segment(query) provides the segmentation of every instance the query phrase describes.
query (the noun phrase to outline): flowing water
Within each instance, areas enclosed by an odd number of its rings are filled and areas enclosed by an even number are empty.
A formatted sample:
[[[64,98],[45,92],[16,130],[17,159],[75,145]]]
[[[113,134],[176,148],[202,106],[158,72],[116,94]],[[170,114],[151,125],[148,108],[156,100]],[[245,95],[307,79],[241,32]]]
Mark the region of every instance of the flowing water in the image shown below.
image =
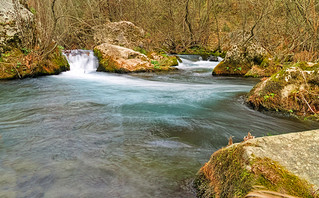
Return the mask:
[[[178,67],[179,71],[167,74],[154,73],[123,75],[94,72],[97,62],[91,51],[73,51],[68,54],[71,70],[60,75],[30,79],[0,82],[0,197],[164,197],[194,197],[191,186],[191,180],[202,165],[209,160],[211,154],[218,149],[227,145],[229,135],[234,137],[234,141],[239,143],[249,130],[257,137],[318,128],[318,124],[282,117],[276,117],[251,110],[243,102],[243,96],[259,81],[250,79],[213,77],[210,72],[217,63],[200,60],[198,56],[180,56],[183,61]]]

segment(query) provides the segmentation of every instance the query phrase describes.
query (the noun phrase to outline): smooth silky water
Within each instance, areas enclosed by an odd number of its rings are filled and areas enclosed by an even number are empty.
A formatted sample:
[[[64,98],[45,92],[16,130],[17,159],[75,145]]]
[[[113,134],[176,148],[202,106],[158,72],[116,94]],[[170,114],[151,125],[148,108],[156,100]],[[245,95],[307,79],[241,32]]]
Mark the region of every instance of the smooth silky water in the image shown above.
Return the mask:
[[[91,51],[73,51],[68,54],[71,70],[60,75],[30,79],[0,82],[0,197],[166,197],[195,197],[191,185],[192,179],[201,166],[209,160],[211,154],[218,149],[227,145],[228,139],[232,135],[235,142],[241,141],[248,131],[258,137],[318,128],[318,124],[300,121],[287,117],[276,117],[252,110],[244,104],[244,96],[258,81],[253,79],[213,77],[210,72],[217,63],[200,60],[198,56],[181,56],[182,61],[178,71],[167,74],[153,73],[126,75],[121,75],[95,72],[97,61]]]

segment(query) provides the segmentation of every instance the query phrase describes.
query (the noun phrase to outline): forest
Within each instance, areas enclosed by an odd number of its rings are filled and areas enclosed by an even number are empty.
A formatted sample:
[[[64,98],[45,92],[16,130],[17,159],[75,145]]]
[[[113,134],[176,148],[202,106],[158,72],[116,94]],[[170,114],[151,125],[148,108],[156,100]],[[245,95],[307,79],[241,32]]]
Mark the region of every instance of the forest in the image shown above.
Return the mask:
[[[319,57],[318,53],[319,41],[318,35],[319,19],[319,0],[313,0],[184,0],[87,0],[83,1],[77,0],[23,0],[23,4],[36,16],[35,24],[36,32],[31,28],[20,26],[25,31],[24,44],[30,48],[37,45],[44,49],[52,39],[60,45],[68,49],[84,48],[90,49],[94,44],[92,31],[94,27],[110,22],[121,21],[130,21],[141,27],[147,32],[146,36],[147,42],[143,48],[150,50],[164,51],[168,53],[198,53],[207,51],[222,52],[228,51],[234,43],[243,45],[252,40],[259,43],[269,54],[281,60],[302,61],[316,61]]]

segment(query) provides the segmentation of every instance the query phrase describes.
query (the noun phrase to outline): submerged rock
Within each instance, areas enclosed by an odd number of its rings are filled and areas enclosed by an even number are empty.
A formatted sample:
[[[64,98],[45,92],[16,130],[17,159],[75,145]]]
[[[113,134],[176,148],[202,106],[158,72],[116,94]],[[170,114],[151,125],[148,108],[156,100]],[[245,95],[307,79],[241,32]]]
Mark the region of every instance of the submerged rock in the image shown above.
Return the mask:
[[[219,150],[213,154],[210,160],[200,169],[194,182],[195,187],[198,191],[198,197],[279,197],[289,197],[293,196],[300,197],[318,197],[315,191],[319,186],[319,162],[318,158],[319,148],[319,130],[311,131],[251,139],[239,144],[235,144]]]
[[[94,54],[98,57],[99,61],[99,66],[97,70],[99,71],[110,72],[120,73],[141,72],[167,71],[175,70],[177,69],[168,65],[161,65],[160,62],[162,60],[153,60],[149,58],[145,55],[139,52],[126,48],[106,43],[94,47]]]
[[[269,110],[287,112],[299,116],[311,116],[313,118],[318,120],[317,114],[319,113],[319,80],[318,76],[319,72],[319,64],[297,63],[286,67],[284,69],[259,83],[251,90],[246,100],[251,105],[258,110]]]
[[[240,45],[234,45],[227,53],[225,59],[216,66],[213,71],[213,75],[222,76],[243,76],[255,65],[260,65],[265,57],[267,56],[267,52],[262,47],[258,45],[253,43],[249,43],[244,46]]]

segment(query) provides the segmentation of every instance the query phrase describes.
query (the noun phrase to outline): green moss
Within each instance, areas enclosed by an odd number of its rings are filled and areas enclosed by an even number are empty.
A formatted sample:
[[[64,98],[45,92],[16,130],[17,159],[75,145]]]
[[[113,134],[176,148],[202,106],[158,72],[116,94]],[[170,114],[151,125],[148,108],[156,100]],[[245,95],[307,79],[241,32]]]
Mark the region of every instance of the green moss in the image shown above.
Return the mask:
[[[216,51],[212,50],[211,50],[201,46],[196,46],[185,50],[181,52],[178,53],[181,54],[187,54],[204,55],[209,55],[218,56],[224,58],[225,58],[226,54],[226,52],[222,51],[214,50]]]
[[[269,190],[287,194],[294,196],[306,198],[312,198],[313,196],[311,191],[311,187],[306,181],[301,179],[287,170],[276,162],[268,158],[256,158],[252,163],[253,168],[252,169],[256,177],[255,185],[260,185],[264,187]]]
[[[94,48],[93,52],[94,50],[94,55],[99,59],[97,60],[101,60],[103,56],[102,55],[101,51],[96,48]]]
[[[213,191],[210,189],[216,189],[218,190],[213,190],[214,194],[218,195],[218,197],[242,197],[248,193],[252,188],[253,176],[245,167],[249,162],[242,157],[244,152],[243,146],[233,146],[233,147],[222,149],[214,153],[209,163],[206,164],[201,170],[199,177],[195,178],[196,189],[200,189],[199,196],[202,197],[208,197],[205,191]],[[202,183],[210,183],[204,188],[197,185]],[[202,176],[205,175],[205,177]]]
[[[40,56],[39,53],[28,49],[26,54],[24,49],[13,48],[15,49],[9,51],[2,55],[4,63],[1,69],[8,72],[4,72],[0,75],[0,79],[15,79],[20,78],[35,77],[45,75],[49,75],[58,74],[64,71],[69,70],[69,65],[65,57],[61,53],[58,49],[54,49],[46,58]]]
[[[53,53],[52,54],[50,58],[52,62],[58,66],[59,67],[65,67],[67,71],[68,70],[71,68],[69,68],[69,64],[65,56],[62,55],[61,50],[60,48],[59,50],[57,50]]]
[[[120,73],[128,73],[129,71],[124,68],[122,68],[118,67],[114,61],[109,57],[103,57],[102,52],[99,50],[95,48],[94,51],[95,56],[98,58],[99,62],[99,68],[98,66],[97,71],[102,72]]]
[[[146,49],[139,47],[135,47],[133,50],[141,53],[145,55],[149,54],[148,53]]]
[[[212,73],[213,75],[220,76],[218,75],[227,76],[243,76],[252,68],[247,64],[240,64],[233,62],[229,62],[221,61],[214,69]]]
[[[164,66],[176,66],[178,65],[178,61],[176,56],[163,56],[163,60],[162,58],[159,62],[159,65]]]
[[[219,150],[213,154],[209,162],[202,167],[194,181],[194,185],[197,190],[198,197],[245,197],[250,192],[254,190],[254,186],[262,186],[267,190],[274,191],[295,196],[309,198],[314,196],[311,195],[312,191],[311,186],[306,181],[302,180],[288,171],[277,163],[268,158],[254,158],[250,161],[244,157],[245,149],[246,144],[239,144]]]

